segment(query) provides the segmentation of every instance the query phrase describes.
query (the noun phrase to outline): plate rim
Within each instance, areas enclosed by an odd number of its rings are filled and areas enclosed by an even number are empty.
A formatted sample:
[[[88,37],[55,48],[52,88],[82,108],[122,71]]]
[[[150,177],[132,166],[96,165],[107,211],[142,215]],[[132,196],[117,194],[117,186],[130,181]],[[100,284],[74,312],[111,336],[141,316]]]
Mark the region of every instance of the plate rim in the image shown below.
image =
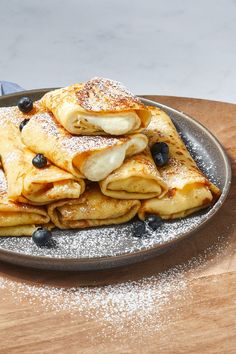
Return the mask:
[[[185,113],[164,104],[139,96],[138,96],[144,104],[168,110],[183,117],[185,120],[192,121],[197,125],[200,130],[203,130],[214,143],[221,154],[225,165],[226,175],[224,187],[220,197],[218,200],[210,210],[207,218],[193,230],[190,230],[183,233],[178,237],[165,242],[161,244],[157,244],[147,249],[140,250],[129,253],[124,253],[120,255],[95,257],[91,258],[87,257],[81,258],[71,258],[44,256],[35,256],[30,254],[20,253],[10,250],[2,249],[0,246],[0,259],[12,263],[33,268],[38,268],[67,271],[73,271],[83,270],[84,266],[88,270],[90,266],[101,265],[101,268],[113,268],[124,264],[122,261],[126,259],[133,259],[133,263],[154,256],[156,253],[167,249],[203,228],[221,208],[227,198],[231,187],[232,171],[230,160],[224,148],[217,138],[204,125],[194,118]],[[19,95],[40,94],[54,89],[56,88],[44,88],[40,89],[26,90],[0,97],[0,102],[8,98],[18,97]],[[109,266],[104,266],[104,264]]]

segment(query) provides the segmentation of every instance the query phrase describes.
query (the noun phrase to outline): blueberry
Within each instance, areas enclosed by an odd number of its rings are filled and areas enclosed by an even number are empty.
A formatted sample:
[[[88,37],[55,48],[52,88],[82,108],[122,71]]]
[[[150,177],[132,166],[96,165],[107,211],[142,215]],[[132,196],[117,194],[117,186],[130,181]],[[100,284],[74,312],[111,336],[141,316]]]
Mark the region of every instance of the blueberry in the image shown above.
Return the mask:
[[[169,154],[169,146],[164,142],[158,142],[153,145],[151,149],[151,153],[154,161],[157,166],[163,166],[168,162]]]
[[[169,152],[169,147],[167,143],[163,142],[158,142],[152,145],[151,150],[152,154],[160,153],[167,154],[168,156]]]
[[[162,223],[162,219],[160,217],[153,214],[149,214],[151,215],[148,215],[146,219],[145,220],[145,221],[151,229],[155,231],[155,230],[159,228],[159,227]]]
[[[160,166],[164,166],[168,161],[168,155],[160,153],[156,153],[158,154],[153,155],[153,159],[156,165],[162,167]]]
[[[141,237],[145,235],[146,233],[146,227],[145,223],[141,221],[137,221],[136,223],[135,221],[133,228],[134,236],[137,237]]]
[[[33,107],[33,101],[28,97],[24,97],[20,98],[17,104],[20,111],[24,113],[27,113],[31,111]]]
[[[21,132],[24,127],[29,121],[29,119],[25,119],[20,123],[19,128],[19,129]]]
[[[48,245],[51,239],[52,235],[51,231],[50,231],[45,228],[40,227],[40,228],[33,232],[32,237],[33,240],[35,244],[37,244],[39,246],[43,246]]]
[[[47,163],[47,158],[42,154],[36,154],[36,155],[32,160],[32,164],[37,168],[42,168],[46,167]]]

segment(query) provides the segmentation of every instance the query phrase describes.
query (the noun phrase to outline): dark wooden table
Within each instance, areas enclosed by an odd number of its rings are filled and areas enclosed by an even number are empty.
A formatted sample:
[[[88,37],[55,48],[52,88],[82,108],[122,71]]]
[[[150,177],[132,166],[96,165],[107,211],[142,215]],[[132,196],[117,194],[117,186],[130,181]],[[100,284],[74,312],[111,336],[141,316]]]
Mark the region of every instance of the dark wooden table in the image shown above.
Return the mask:
[[[219,213],[205,228],[192,237],[181,242],[174,248],[167,253],[155,258],[129,267],[106,271],[79,273],[51,272],[27,269],[0,263],[0,284],[6,280],[5,286],[0,287],[1,300],[0,305],[0,353],[110,353],[218,353],[236,353],[236,255],[235,251],[236,241],[236,187],[235,183],[236,167],[236,105],[206,100],[163,96],[144,96],[148,98],[163,103],[186,113],[196,118],[212,131],[224,146],[232,162],[233,174],[233,182],[229,197]],[[140,326],[139,332],[133,333],[129,327],[125,328],[122,336],[116,339],[106,336],[105,332],[100,336],[96,337],[104,319],[88,318],[79,313],[72,321],[70,312],[66,310],[56,312],[52,309],[46,308],[39,301],[31,301],[29,296],[17,300],[13,290],[9,291],[8,286],[13,283],[15,287],[24,285],[29,287],[45,284],[52,286],[69,288],[74,286],[95,285],[104,285],[136,280],[153,275],[157,275],[179,264],[194,263],[194,259],[202,259],[200,267],[197,261],[193,273],[186,275],[188,287],[192,295],[177,303],[173,300],[166,304],[165,314],[178,312],[178,316],[173,315],[167,326],[161,330],[146,331],[145,327]]]

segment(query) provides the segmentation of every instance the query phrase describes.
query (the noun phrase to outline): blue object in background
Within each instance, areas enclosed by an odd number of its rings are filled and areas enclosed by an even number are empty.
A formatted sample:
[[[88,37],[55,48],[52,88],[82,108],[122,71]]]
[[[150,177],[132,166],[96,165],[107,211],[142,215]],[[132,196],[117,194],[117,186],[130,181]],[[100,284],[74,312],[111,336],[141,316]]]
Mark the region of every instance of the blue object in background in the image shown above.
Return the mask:
[[[24,89],[17,84],[12,82],[4,81],[0,81],[0,96],[10,94],[16,92],[23,91]]]

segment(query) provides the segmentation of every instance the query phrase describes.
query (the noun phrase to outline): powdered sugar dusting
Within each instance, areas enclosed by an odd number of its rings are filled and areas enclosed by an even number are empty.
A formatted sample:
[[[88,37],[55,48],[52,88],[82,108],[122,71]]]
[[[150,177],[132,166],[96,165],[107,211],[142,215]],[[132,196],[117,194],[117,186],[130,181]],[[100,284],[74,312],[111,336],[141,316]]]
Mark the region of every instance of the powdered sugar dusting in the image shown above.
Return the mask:
[[[77,315],[83,316],[89,320],[94,320],[102,325],[101,331],[97,336],[104,336],[105,332],[114,338],[120,337],[124,333],[125,327],[130,326],[133,334],[145,330],[144,334],[146,335],[159,330],[168,323],[168,314],[164,314],[165,307],[180,300],[183,300],[185,296],[190,296],[187,286],[187,282],[181,273],[181,269],[176,268],[165,272],[157,276],[153,276],[136,281],[129,281],[124,283],[112,285],[95,287],[85,287],[59,288],[47,286],[35,286],[8,280],[0,280],[0,288],[4,288],[8,290],[18,303],[26,299],[35,307],[40,303],[38,310],[42,308],[46,311],[53,311],[54,314],[59,313],[66,312],[70,314],[71,320],[75,320]]]
[[[17,107],[0,107],[0,113],[1,125],[4,125],[4,122],[8,122],[8,121],[12,122],[16,126],[20,124],[20,123],[24,118],[23,114],[21,113]]]
[[[96,150],[104,149],[108,148],[112,146],[116,146],[126,142],[130,138],[126,137],[115,138],[108,136],[73,136],[60,126],[52,116],[48,113],[40,113],[33,116],[30,120],[23,132],[23,134],[32,134],[32,131],[38,131],[42,130],[42,133],[44,137],[44,141],[53,138],[59,147],[63,149],[72,155],[77,154],[88,151],[90,152]]]
[[[167,243],[173,239],[177,239],[192,229],[200,225],[207,216],[207,214],[199,214],[199,215],[181,220],[169,222],[164,222],[157,231],[153,231],[140,238],[134,236],[133,227],[135,222],[121,225],[117,225],[114,227],[108,227],[80,230],[54,230],[53,234],[56,242],[56,246],[52,248],[40,248],[35,245],[30,238],[23,237],[21,238],[0,238],[0,247],[6,249],[20,253],[28,255],[53,257],[54,258],[69,258],[74,259],[102,257],[114,257],[123,254],[131,254],[138,251],[145,250]]]
[[[181,132],[179,132],[179,134],[185,143],[190,153],[200,170],[204,172],[204,173],[211,182],[217,185],[221,184],[220,176],[218,176],[216,170],[215,161],[208,155],[207,150],[208,152],[208,147],[201,141],[202,139],[201,135],[198,136],[193,139],[185,134]],[[197,142],[196,140],[197,137]]]
[[[190,280],[195,277],[196,272],[204,269],[207,264],[214,262],[217,257],[222,256],[225,248],[224,238],[219,237],[215,244],[196,256],[180,264],[156,274],[153,269],[154,275],[142,278],[139,280],[132,280],[112,285],[88,287],[82,287],[76,286],[67,288],[41,285],[34,285],[12,280],[0,279],[0,289],[5,290],[13,297],[16,302],[21,302],[25,300],[30,303],[33,309],[49,311],[55,314],[60,313],[66,313],[70,315],[72,321],[76,321],[81,316],[94,321],[100,325],[100,329],[96,336],[105,338],[109,337],[112,340],[122,338],[128,327],[130,334],[139,334],[138,339],[135,335],[136,340],[166,329],[171,323],[181,315],[181,309],[186,306],[191,298],[191,285]],[[91,340],[89,332],[86,337]],[[170,310],[174,307],[174,311]]]
[[[131,109],[133,108],[146,109],[142,102],[136,97],[119,82],[113,80],[102,78],[95,77],[84,84],[83,87],[76,90],[76,96],[79,104],[85,109],[89,111],[119,111]]]

